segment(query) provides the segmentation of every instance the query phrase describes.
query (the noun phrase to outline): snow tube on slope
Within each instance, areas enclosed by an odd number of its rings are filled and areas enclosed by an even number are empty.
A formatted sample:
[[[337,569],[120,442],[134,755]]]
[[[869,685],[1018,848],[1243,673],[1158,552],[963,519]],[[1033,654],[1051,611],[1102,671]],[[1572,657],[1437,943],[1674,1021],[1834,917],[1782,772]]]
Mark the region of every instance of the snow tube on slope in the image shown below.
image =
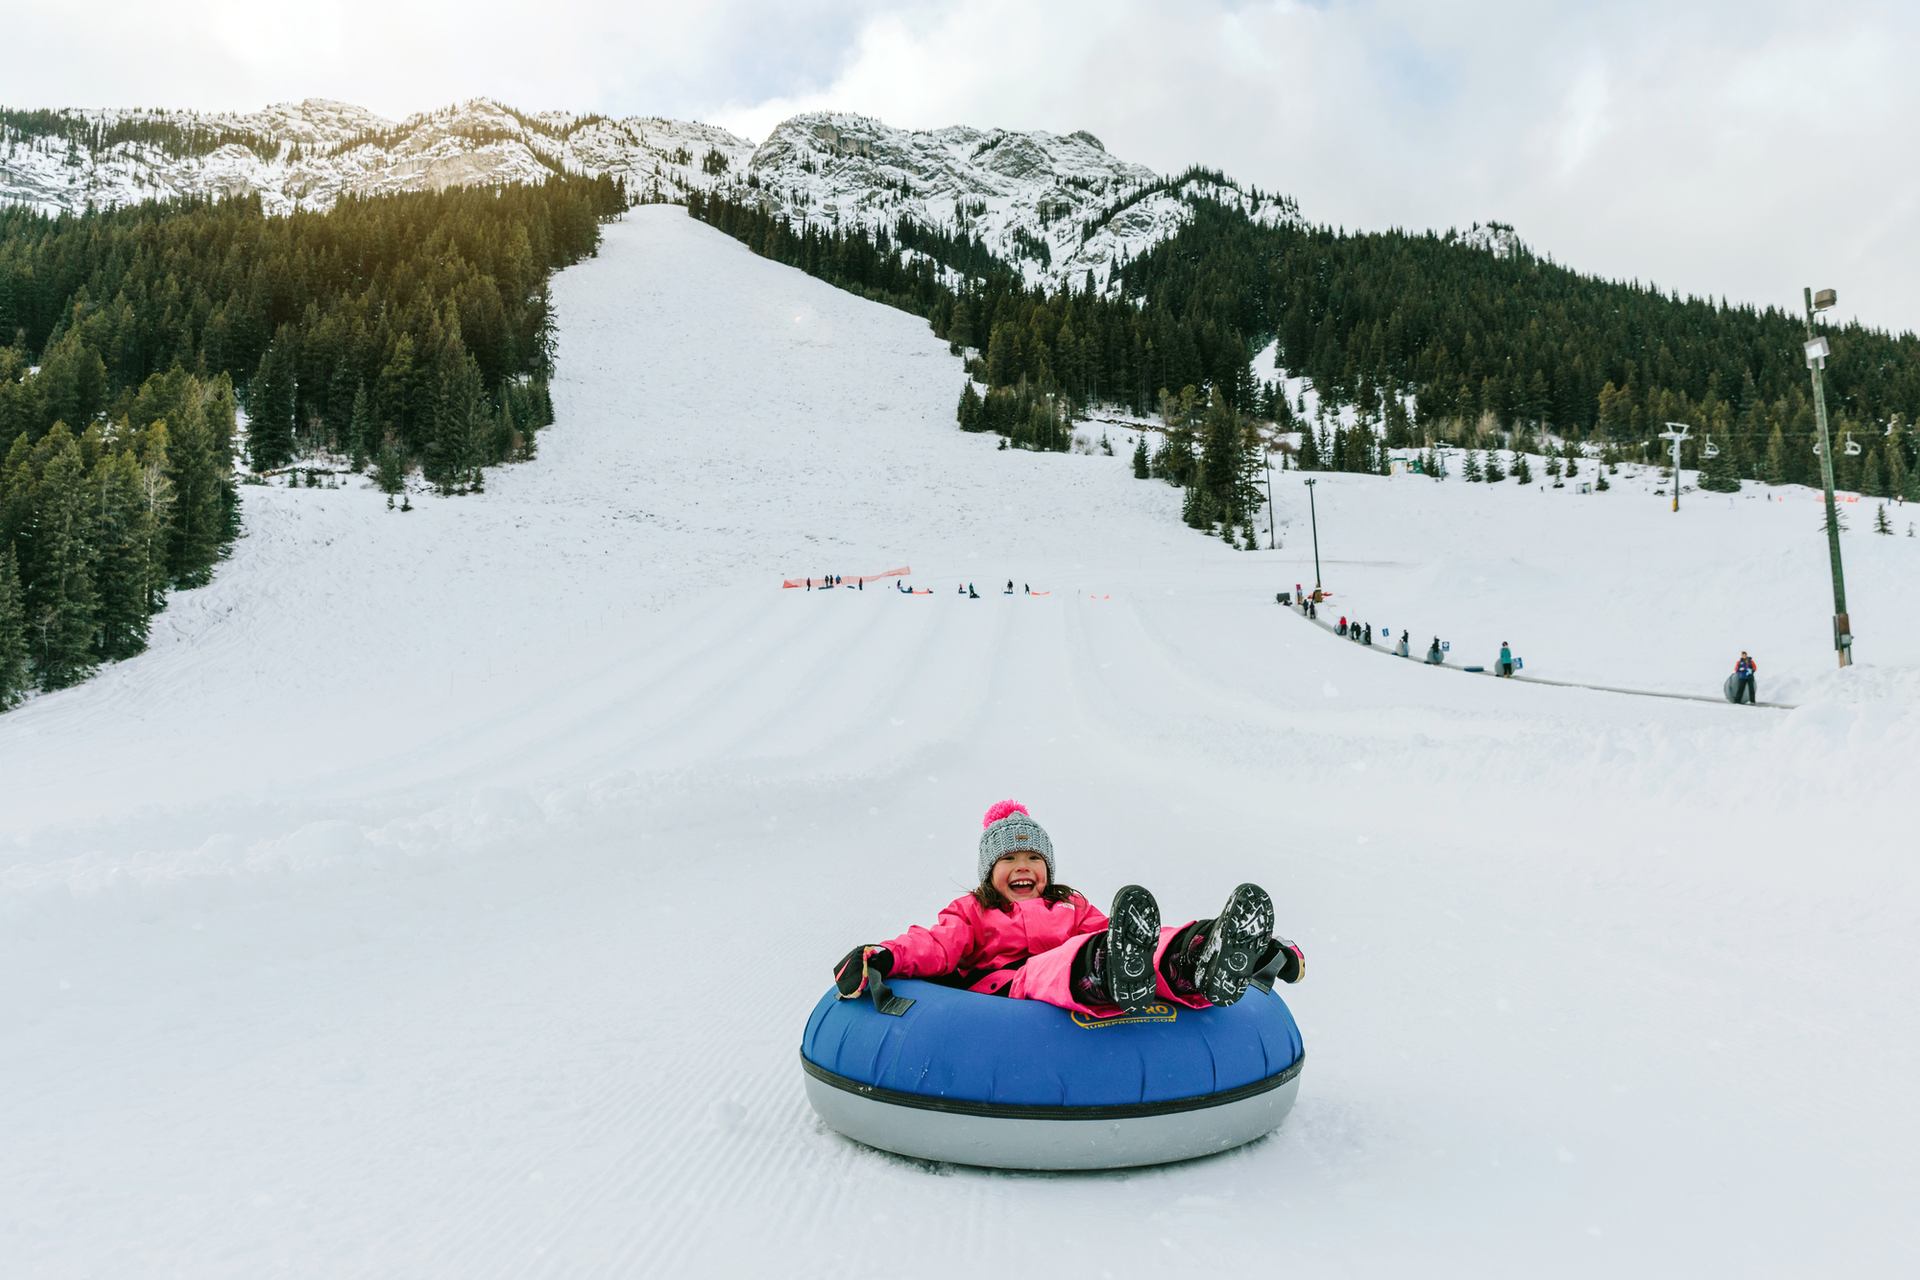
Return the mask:
[[[1234,1006],[1197,1010],[1166,1003],[1139,1015],[1100,1020],[1035,1001],[992,996],[916,980],[901,980],[891,988],[893,1016],[879,1011],[884,1000],[840,1000],[830,988],[808,1018],[801,1051],[808,1100],[827,1125],[866,1145],[919,1158],[995,1168],[1050,1170],[1117,1168],[1177,1161],[1230,1149],[1269,1133],[1281,1123],[1294,1102],[1304,1057],[1301,1035],[1283,999],[1254,987]]]

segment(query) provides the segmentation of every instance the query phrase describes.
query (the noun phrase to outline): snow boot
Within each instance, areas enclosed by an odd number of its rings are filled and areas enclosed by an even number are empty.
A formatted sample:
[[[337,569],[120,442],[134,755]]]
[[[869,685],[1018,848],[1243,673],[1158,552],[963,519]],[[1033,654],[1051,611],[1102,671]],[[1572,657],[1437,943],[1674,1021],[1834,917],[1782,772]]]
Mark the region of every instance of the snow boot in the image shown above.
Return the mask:
[[[1235,889],[1216,919],[1196,921],[1175,938],[1168,950],[1169,984],[1177,993],[1203,995],[1211,1004],[1225,1006],[1237,1002],[1262,966],[1273,943],[1274,910],[1269,896],[1258,885],[1242,884]]]
[[[1079,999],[1091,1005],[1115,1005],[1131,1013],[1139,1013],[1157,997],[1153,959],[1160,929],[1158,905],[1150,892],[1137,885],[1127,885],[1115,895],[1108,930],[1085,943],[1076,956],[1072,976],[1072,990]]]

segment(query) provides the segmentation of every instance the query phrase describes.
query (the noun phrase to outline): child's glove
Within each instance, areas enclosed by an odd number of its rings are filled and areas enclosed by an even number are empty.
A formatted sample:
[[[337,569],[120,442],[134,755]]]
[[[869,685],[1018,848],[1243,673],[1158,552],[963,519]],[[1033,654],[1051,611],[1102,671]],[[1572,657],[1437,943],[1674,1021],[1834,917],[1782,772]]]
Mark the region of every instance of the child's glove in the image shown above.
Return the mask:
[[[873,945],[863,945],[853,948],[836,966],[834,976],[839,999],[852,999],[864,994],[867,988],[870,972],[884,979],[891,971],[893,959],[887,948]]]
[[[1304,954],[1300,947],[1290,940],[1275,937],[1268,957],[1279,962],[1276,975],[1280,981],[1290,984],[1299,982],[1304,976],[1305,965]]]

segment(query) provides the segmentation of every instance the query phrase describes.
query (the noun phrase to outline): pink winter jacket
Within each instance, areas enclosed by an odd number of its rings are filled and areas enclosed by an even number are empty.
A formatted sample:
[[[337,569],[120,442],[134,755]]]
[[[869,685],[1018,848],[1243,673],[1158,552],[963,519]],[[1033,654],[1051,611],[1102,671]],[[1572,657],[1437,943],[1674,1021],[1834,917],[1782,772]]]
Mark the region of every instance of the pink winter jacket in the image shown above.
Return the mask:
[[[1036,899],[1013,903],[1011,912],[983,907],[970,893],[944,907],[932,928],[913,926],[905,933],[882,944],[893,956],[892,976],[928,978],[959,974],[971,984],[989,971],[1001,969],[1053,949],[1076,937],[1107,929],[1108,917],[1076,892],[1066,902],[1052,903]]]

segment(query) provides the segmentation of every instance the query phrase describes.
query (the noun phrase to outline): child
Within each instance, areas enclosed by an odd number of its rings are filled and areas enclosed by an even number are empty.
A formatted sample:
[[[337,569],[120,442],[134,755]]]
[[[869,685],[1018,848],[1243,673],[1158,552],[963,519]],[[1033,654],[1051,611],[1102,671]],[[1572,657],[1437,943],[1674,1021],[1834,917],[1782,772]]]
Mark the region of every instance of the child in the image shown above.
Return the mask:
[[[1304,955],[1294,943],[1271,937],[1275,917],[1269,896],[1255,884],[1239,885],[1218,917],[1162,928],[1157,903],[1146,889],[1130,884],[1116,893],[1110,918],[1056,878],[1050,838],[1024,806],[1009,799],[987,810],[978,849],[979,887],[945,907],[931,929],[916,926],[886,943],[854,947],[835,968],[839,997],[854,998],[866,991],[870,975],[930,979],[984,993],[1038,1000],[1099,1017],[1138,1012],[1158,1001],[1172,1001],[1193,1008],[1232,1004],[1242,996],[1251,979],[1273,964],[1281,981],[1296,982],[1304,975]]]

